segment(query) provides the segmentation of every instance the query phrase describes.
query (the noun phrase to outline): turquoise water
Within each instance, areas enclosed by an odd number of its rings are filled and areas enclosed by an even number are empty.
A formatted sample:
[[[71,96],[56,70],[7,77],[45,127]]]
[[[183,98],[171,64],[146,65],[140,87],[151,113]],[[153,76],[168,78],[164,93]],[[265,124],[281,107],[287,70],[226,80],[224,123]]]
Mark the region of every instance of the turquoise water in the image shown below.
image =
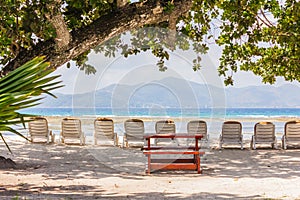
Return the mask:
[[[28,108],[30,109],[23,110],[22,113],[39,115],[46,116],[107,116],[138,116],[161,117],[165,116],[172,117],[190,117],[213,118],[224,118],[222,117],[231,118],[252,118],[260,117],[264,118],[273,117],[300,117],[300,108],[245,108],[209,109],[205,108],[195,109],[165,108],[157,108],[153,109],[149,108],[131,108],[123,109],[101,108]]]

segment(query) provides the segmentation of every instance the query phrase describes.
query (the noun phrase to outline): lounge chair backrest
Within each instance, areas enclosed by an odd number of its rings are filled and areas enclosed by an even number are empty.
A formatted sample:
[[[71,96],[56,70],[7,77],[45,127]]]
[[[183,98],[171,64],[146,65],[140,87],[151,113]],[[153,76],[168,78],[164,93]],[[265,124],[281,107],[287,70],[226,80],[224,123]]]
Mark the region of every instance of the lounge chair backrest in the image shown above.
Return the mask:
[[[124,126],[127,139],[134,138],[138,138],[142,139],[144,134],[144,122],[142,120],[138,119],[129,119],[124,122]]]
[[[240,138],[240,137],[242,133],[242,126],[240,122],[234,121],[227,121],[223,123],[222,130],[222,137],[228,139],[233,139]]]
[[[207,125],[205,121],[199,120],[192,120],[194,121],[189,121],[187,125],[187,130],[188,134],[202,134],[206,139],[207,133]]]
[[[290,122],[286,122],[285,127],[285,133],[284,133],[286,137],[287,138],[300,140],[300,121],[288,121]]]
[[[112,139],[114,138],[114,123],[112,119],[106,118],[98,118],[94,121],[94,125],[95,133],[98,135],[102,135]]]
[[[174,121],[170,120],[161,120],[156,122],[155,127],[156,133],[163,134],[169,134],[173,133],[173,135],[176,131],[176,129]]]
[[[62,135],[68,137],[80,137],[81,133],[81,121],[79,119],[71,118],[64,118],[62,121]]]
[[[42,117],[36,117],[32,119],[34,121],[30,121],[29,124],[29,134],[32,136],[47,136],[48,134],[48,123],[46,119]]]
[[[275,125],[271,122],[258,122],[260,123],[256,123],[254,129],[254,136],[257,141],[266,140],[272,140],[275,136]]]

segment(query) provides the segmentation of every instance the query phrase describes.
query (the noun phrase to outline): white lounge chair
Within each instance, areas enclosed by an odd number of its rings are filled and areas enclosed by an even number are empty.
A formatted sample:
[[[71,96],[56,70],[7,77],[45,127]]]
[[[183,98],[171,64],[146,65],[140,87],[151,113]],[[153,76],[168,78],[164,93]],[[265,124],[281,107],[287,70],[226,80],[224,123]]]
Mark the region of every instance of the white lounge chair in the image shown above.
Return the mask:
[[[176,128],[175,124],[173,120],[159,120],[161,121],[157,121],[155,125],[155,130],[157,134],[175,134],[176,132]],[[156,146],[158,142],[165,141],[169,139],[155,139],[154,142]],[[177,142],[179,141],[175,140],[177,144],[179,143]]]
[[[126,147],[129,147],[129,142],[139,143],[142,144],[138,146],[143,146],[145,142],[143,137],[144,135],[144,123],[142,120],[138,119],[129,119],[124,122],[124,127],[125,131],[124,135],[123,146],[124,148],[124,142]]]
[[[260,123],[256,123],[254,127],[254,134],[252,137],[251,143],[251,147],[252,149],[256,149],[256,144],[271,144],[272,149],[273,148],[277,148],[277,140],[275,134],[275,126],[273,123],[269,122],[258,122]]]
[[[188,134],[202,134],[204,138],[200,139],[207,142],[209,138],[209,134],[207,132],[207,125],[205,121],[201,120],[191,120],[193,121],[189,121],[187,125],[187,130]]]
[[[288,143],[292,143],[295,144],[300,145],[300,121],[288,121],[290,122],[286,122],[284,131],[284,135],[282,137],[282,147],[283,149],[287,149],[287,148]]]
[[[222,128],[222,132],[220,136],[219,144],[219,148],[221,149],[223,144],[225,143],[230,144],[238,144],[242,147],[240,148],[243,149],[243,140],[242,129],[242,125],[240,122],[236,121],[227,121],[223,123]]]
[[[118,137],[116,133],[114,131],[114,123],[112,119],[108,118],[96,118],[94,122],[94,144],[97,145],[97,141],[98,139],[103,140],[112,140],[114,145],[117,146],[118,144]]]
[[[51,130],[49,130],[48,126],[48,122],[46,118],[42,117],[36,117],[31,119],[33,120],[28,123],[29,127],[29,135],[31,142],[34,142],[34,139],[40,139],[44,140],[48,143],[51,141],[53,144],[55,136],[56,135],[53,135]]]
[[[82,131],[81,127],[81,123],[80,119],[72,118],[64,118],[62,121],[62,130],[60,134],[60,139],[62,143],[66,143],[66,140],[74,140],[79,139],[80,143],[80,145],[84,145],[85,143],[85,137],[83,132]]]
[[[203,136],[204,137],[200,140],[201,144],[204,142],[208,144],[209,136],[207,132],[207,125],[205,121],[201,120],[192,120],[187,123],[187,130],[188,134],[202,134]],[[194,141],[194,139],[187,139],[187,144],[188,146],[191,141]]]

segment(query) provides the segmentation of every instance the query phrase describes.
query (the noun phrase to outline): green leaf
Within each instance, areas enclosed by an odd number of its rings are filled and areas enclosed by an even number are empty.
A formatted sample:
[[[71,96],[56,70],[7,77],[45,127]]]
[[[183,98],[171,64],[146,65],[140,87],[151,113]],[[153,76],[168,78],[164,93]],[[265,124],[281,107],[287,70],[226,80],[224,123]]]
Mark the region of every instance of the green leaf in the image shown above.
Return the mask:
[[[48,76],[54,70],[49,68],[49,63],[43,61],[43,57],[38,57],[34,59],[24,64],[24,65],[13,71],[6,76],[0,79],[0,132],[6,131],[11,132],[26,139],[28,139],[19,132],[10,126],[15,125],[22,124],[25,129],[25,123],[29,121],[24,118],[29,117],[34,115],[20,114],[18,111],[25,108],[32,107],[38,105],[43,97],[38,97],[44,94],[48,94],[55,97],[50,91],[54,89],[62,87],[62,85],[60,85],[61,81],[54,81],[60,76]],[[2,139],[9,150],[10,150],[1,132],[1,139]]]

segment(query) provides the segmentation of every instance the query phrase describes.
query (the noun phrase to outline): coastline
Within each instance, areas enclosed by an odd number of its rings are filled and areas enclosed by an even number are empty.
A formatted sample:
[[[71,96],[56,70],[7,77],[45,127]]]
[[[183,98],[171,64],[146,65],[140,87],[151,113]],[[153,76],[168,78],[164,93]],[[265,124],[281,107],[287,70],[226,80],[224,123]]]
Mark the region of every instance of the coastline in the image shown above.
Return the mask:
[[[282,134],[284,130],[283,129],[286,122],[300,119],[297,117],[267,117],[269,118],[264,117],[260,117],[254,118],[255,117],[242,118],[238,117],[224,118],[207,118],[185,117],[158,117],[134,116],[130,117],[126,116],[114,116],[110,117],[104,116],[99,116],[95,117],[89,116],[71,116],[81,120],[83,128],[88,132],[93,131],[94,127],[93,126],[94,120],[98,117],[105,117],[113,119],[115,127],[116,132],[121,135],[124,131],[124,127],[123,125],[126,119],[135,118],[143,120],[145,124],[145,132],[152,133],[156,131],[154,130],[155,122],[161,120],[169,119],[174,121],[176,126],[176,131],[182,133],[186,132],[186,125],[189,121],[194,120],[202,120],[206,121],[208,128],[208,133],[213,134],[219,134],[221,129],[222,123],[225,121],[238,121],[242,123],[244,130],[242,131],[246,134],[252,134],[255,123],[264,121],[273,122],[276,127],[276,134]],[[48,121],[50,129],[58,131],[61,129],[61,120],[67,116],[44,116]],[[87,135],[91,135],[90,133]]]

